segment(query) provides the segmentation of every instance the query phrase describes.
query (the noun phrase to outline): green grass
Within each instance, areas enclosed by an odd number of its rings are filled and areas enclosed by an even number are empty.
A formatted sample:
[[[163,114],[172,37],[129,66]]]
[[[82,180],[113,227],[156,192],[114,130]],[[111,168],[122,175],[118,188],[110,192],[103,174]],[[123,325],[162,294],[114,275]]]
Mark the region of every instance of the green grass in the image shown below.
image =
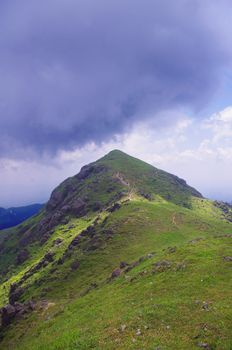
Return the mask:
[[[110,168],[111,173],[122,175],[122,177],[129,185],[130,190],[154,197],[158,195],[176,204],[188,207],[191,207],[191,197],[194,196],[201,197],[200,193],[191,187],[187,185],[185,181],[177,177],[162,170],[156,168],[140,160],[130,156],[118,150],[111,152],[96,163],[105,165]]]
[[[15,326],[9,329],[1,348],[20,349],[45,349],[52,350],[65,349],[69,350],[82,349],[152,349],[159,346],[163,349],[197,349],[196,344],[200,342],[208,342],[213,349],[227,350],[231,349],[231,289],[232,285],[231,276],[231,265],[223,261],[223,254],[232,255],[232,249],[229,243],[230,238],[212,238],[192,244],[185,244],[174,253],[160,252],[153,258],[140,264],[137,268],[123,275],[113,282],[104,284],[99,288],[80,298],[75,299],[65,306],[57,303],[38,315],[32,314]],[[154,263],[163,259],[171,261],[171,268],[165,271],[154,273],[153,269]],[[205,301],[209,304],[209,310],[204,310],[202,306]],[[120,330],[122,325],[127,325],[124,333]],[[141,336],[136,335],[137,329],[141,330]],[[183,269],[177,269],[180,263],[184,265]],[[128,276],[135,278],[129,279]]]
[[[31,257],[21,265],[17,266],[15,260],[22,234],[18,228],[2,233],[3,248],[0,259],[0,271],[2,275],[0,289],[0,306],[7,303],[10,284],[17,282],[49,252],[54,253],[54,261],[35,272],[21,284],[24,289],[21,301],[33,299],[37,304],[36,310],[15,321],[2,332],[1,350],[55,350],[120,349],[153,350],[160,347],[162,350],[197,349],[200,342],[208,343],[213,350],[232,350],[231,312],[232,263],[223,259],[224,256],[232,256],[231,236],[232,226],[220,208],[216,207],[212,201],[201,198],[197,192],[175,177],[120,152],[114,151],[94,164],[106,166],[107,170],[100,174],[91,174],[88,178],[81,182],[74,177],[61,184],[56,191],[66,191],[71,182],[78,189],[68,194],[68,198],[88,196],[90,209],[84,217],[78,218],[71,217],[67,225],[61,224],[55,227],[54,232],[45,244],[41,245],[36,236],[27,246]],[[146,258],[130,271],[113,280],[110,279],[111,274],[123,261],[131,264],[150,253],[155,253],[151,259]],[[80,240],[80,244],[71,250],[67,249],[74,238],[94,223],[97,218],[93,236],[87,235]],[[121,208],[111,213],[105,209],[114,201],[120,191]],[[34,228],[45,213],[20,226],[29,225],[29,232],[33,233]],[[91,205],[99,199],[104,205],[104,210],[98,211],[91,210]],[[158,269],[155,264],[161,261],[168,261],[170,266]],[[74,272],[70,265],[77,259],[81,265]],[[47,300],[48,307],[41,307],[41,300]],[[63,242],[55,247],[54,242],[59,237]],[[64,264],[57,263],[65,255]],[[143,195],[149,195],[147,200]]]
[[[0,349],[92,349],[151,349],[160,346],[165,349],[195,349],[197,342],[208,341],[214,349],[230,349],[230,330],[231,306],[228,300],[231,288],[231,264],[223,261],[223,255],[232,255],[230,242],[231,238],[214,238],[231,232],[231,224],[219,220],[220,214],[209,201],[198,199],[192,204],[196,209],[186,209],[164,201],[147,201],[135,196],[134,200],[122,206],[121,209],[109,215],[108,220],[102,226],[103,217],[96,229],[99,236],[102,230],[110,230],[114,232],[111,239],[103,241],[98,250],[90,252],[84,250],[87,241],[79,248],[75,249],[70,257],[54,272],[50,274],[51,265],[36,274],[23,285],[27,288],[24,298],[46,299],[53,305],[47,310],[38,310],[19,322],[13,324],[7,331]],[[52,241],[59,236],[64,240],[64,244],[56,248],[56,260],[60,257],[74,236],[91,222],[91,218],[73,220],[74,228],[66,233],[64,225],[58,228],[46,246],[34,253],[34,258],[29,261],[32,265],[43,256],[46,250],[52,249]],[[105,283],[112,271],[123,261],[130,263],[151,252],[156,252],[155,256],[129,272],[127,278],[123,275],[111,283]],[[152,274],[153,262],[166,259],[172,262],[171,269],[158,274]],[[70,269],[70,264],[73,259],[80,260],[80,268],[73,273]],[[212,303],[212,309],[204,312],[201,307],[204,300]],[[82,294],[93,282],[99,286],[86,295]],[[166,249],[171,246],[177,247],[177,251],[171,254]],[[23,274],[23,270],[11,279],[16,282]],[[125,333],[118,330],[122,324],[126,324]],[[178,263],[186,265],[184,269],[177,270]],[[141,328],[142,336],[136,336],[137,328]],[[203,238],[192,243],[188,242],[200,237]],[[131,283],[128,276],[136,278]],[[195,300],[200,300],[201,304],[196,304]],[[202,330],[206,324],[207,331]],[[142,271],[147,271],[143,276]]]

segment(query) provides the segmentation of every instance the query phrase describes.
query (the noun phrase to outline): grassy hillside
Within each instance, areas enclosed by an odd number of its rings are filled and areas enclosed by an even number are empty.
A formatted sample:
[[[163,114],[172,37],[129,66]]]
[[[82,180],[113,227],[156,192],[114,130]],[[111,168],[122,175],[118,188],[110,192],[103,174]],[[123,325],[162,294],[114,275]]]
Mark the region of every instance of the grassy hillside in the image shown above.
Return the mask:
[[[1,276],[0,297],[1,305],[5,305],[12,296],[12,284],[20,292],[15,301],[26,302],[33,299],[33,310],[15,318],[7,327],[2,327],[0,349],[56,350],[93,349],[195,349],[199,348],[225,350],[232,350],[232,336],[230,327],[232,316],[230,294],[232,285],[232,259],[230,210],[207,200],[181,180],[117,151],[111,153],[97,162],[81,171],[81,175],[68,179],[54,191],[45,211],[27,223],[6,233],[2,243],[0,265]],[[75,216],[72,211],[61,217],[61,222],[53,226],[51,234],[46,237],[47,231],[37,231],[47,214],[55,215],[68,202],[74,202],[73,197],[81,198],[86,204],[85,211]],[[26,259],[21,262],[16,259],[23,251],[27,251]],[[96,210],[92,205],[98,201],[102,204]],[[71,182],[73,187],[70,194],[67,190]]]

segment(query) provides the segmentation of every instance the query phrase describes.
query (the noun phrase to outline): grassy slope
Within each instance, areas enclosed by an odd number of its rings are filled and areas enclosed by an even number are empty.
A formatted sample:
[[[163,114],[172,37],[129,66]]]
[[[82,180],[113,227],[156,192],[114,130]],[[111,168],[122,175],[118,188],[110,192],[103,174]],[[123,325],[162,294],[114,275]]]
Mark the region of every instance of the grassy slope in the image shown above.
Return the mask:
[[[106,203],[112,194],[107,192],[107,187],[115,184],[114,191],[124,191],[123,204],[120,209],[112,213],[105,212],[90,212],[83,218],[74,218],[66,225],[59,225],[48,241],[42,246],[36,241],[27,247],[30,252],[30,259],[20,266],[14,264],[18,237],[15,230],[7,232],[12,238],[6,242],[8,249],[2,256],[0,262],[0,271],[8,270],[8,274],[3,274],[0,290],[0,304],[4,305],[7,301],[10,284],[17,281],[49,251],[54,253],[54,261],[35,273],[22,284],[25,290],[21,301],[33,298],[37,300],[46,299],[49,303],[46,309],[38,308],[24,319],[14,322],[4,333],[4,337],[0,345],[1,349],[41,349],[55,350],[62,349],[154,349],[159,346],[163,349],[195,349],[198,342],[208,342],[212,349],[225,350],[232,349],[229,323],[232,317],[231,303],[228,297],[231,289],[231,262],[224,262],[223,256],[232,256],[230,238],[223,235],[231,233],[231,224],[222,218],[223,212],[210,201],[192,196],[192,194],[199,195],[195,190],[188,187],[179,179],[119,152],[113,152],[96,163],[106,165],[109,170],[100,177],[90,176],[80,187],[81,194],[87,194],[92,202],[99,199]],[[99,221],[95,228],[94,243],[98,245],[96,250],[87,249],[94,244],[88,238],[72,251],[62,265],[57,265],[57,261],[63,255],[71,241],[94,221],[99,216]],[[122,260],[130,263],[151,252],[155,252],[154,257],[143,262],[129,272],[108,283],[107,279]],[[161,272],[153,273],[154,263],[163,260],[171,261],[171,267]],[[80,261],[80,267],[75,271],[70,270],[71,263],[76,260]],[[54,246],[54,241],[57,237],[63,240],[59,246]],[[204,300],[209,303],[209,311],[202,309]],[[30,224],[34,225],[40,218],[32,218]],[[170,253],[169,246],[177,248],[176,252]],[[144,194],[149,196],[152,200],[143,199]],[[125,331],[120,331],[121,325],[126,325]],[[87,292],[94,283],[97,287]],[[139,328],[142,335],[135,335]],[[188,242],[201,237],[193,243]]]
[[[152,166],[138,159],[127,155],[120,151],[112,151],[96,163],[104,164],[111,168],[112,174],[122,174],[122,177],[126,179],[130,191],[151,195],[151,197],[155,197],[155,195],[161,196],[166,199],[176,204],[189,207],[191,206],[191,195],[201,197],[200,193],[191,187],[187,185],[185,181],[173,175]]]
[[[207,200],[193,199],[193,210],[185,209],[164,201],[151,202],[135,197],[129,204],[125,204],[121,209],[110,215],[106,226],[115,232],[113,238],[96,251],[84,253],[77,249],[74,254],[80,261],[80,268],[74,272],[70,272],[70,260],[51,275],[45,271],[39,273],[44,275],[44,283],[28,290],[27,298],[33,295],[38,297],[45,286],[50,286],[51,290],[46,292],[46,298],[53,304],[46,310],[34,312],[24,320],[9,328],[1,345],[1,349],[121,349],[154,349],[154,346],[161,346],[165,349],[194,349],[198,341],[207,341],[216,349],[231,349],[229,322],[231,318],[229,295],[231,287],[231,263],[223,261],[223,255],[232,255],[229,237],[215,238],[216,236],[231,232],[231,224],[219,221],[220,212]],[[105,282],[113,269],[117,267],[121,261],[133,262],[140,257],[154,251],[156,255],[129,272],[127,276],[137,276],[131,283],[124,275],[109,284]],[[164,259],[172,261],[171,269],[154,275],[151,271],[153,263]],[[98,282],[98,287],[85,296],[79,296],[92,282]],[[166,249],[170,246],[177,246],[177,251],[171,254]],[[209,302],[209,312],[202,309],[203,301]],[[188,241],[199,237],[205,238],[192,244]],[[118,330],[123,323],[127,326],[125,333]],[[178,270],[176,265],[184,262],[185,268]],[[137,328],[141,328],[142,336],[136,336]],[[143,276],[138,273],[143,270],[147,271]],[[62,231],[58,227],[59,235]]]

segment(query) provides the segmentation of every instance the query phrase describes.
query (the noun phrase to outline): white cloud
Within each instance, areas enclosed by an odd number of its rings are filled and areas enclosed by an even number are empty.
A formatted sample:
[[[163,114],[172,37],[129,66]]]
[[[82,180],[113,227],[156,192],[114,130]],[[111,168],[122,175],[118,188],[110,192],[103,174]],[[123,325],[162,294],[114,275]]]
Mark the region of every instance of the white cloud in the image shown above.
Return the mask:
[[[214,114],[209,118],[206,119],[202,124],[202,128],[208,129],[209,130],[207,131],[212,133],[212,139],[214,143],[218,143],[222,140],[232,143],[230,139],[232,136],[232,107],[230,106],[219,112]]]
[[[166,122],[165,127],[159,128],[153,122],[140,123],[134,126],[131,131],[121,135],[115,135],[114,139],[99,145],[92,143],[70,152],[65,151],[61,152],[53,160],[44,158],[42,162],[18,161],[10,159],[0,159],[0,182],[2,186],[0,201],[0,206],[16,205],[47,200],[52,189],[67,177],[76,174],[82,166],[99,158],[113,149],[120,149],[134,156],[142,159],[156,166],[186,179],[188,183],[200,190],[205,196],[227,200],[232,200],[231,178],[232,168],[232,124],[232,106],[201,121],[189,117],[184,113],[176,113],[174,120],[169,126]],[[170,111],[166,111],[167,121]]]

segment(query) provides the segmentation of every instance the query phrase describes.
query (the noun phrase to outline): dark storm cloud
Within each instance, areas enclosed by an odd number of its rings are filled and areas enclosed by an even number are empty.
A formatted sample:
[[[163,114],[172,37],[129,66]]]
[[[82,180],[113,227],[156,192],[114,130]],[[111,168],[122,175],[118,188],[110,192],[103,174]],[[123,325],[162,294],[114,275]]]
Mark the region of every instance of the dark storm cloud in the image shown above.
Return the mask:
[[[134,121],[156,114],[164,109],[187,105],[195,109],[201,108],[215,90],[221,70],[228,64],[230,57],[230,37],[226,35],[231,22],[228,17],[227,2],[187,0],[166,1],[152,0],[31,0],[7,0],[0,3],[0,155],[14,154],[18,151],[32,149],[38,153],[45,152],[54,152],[60,149],[66,149],[91,141],[100,142],[125,129]]]

